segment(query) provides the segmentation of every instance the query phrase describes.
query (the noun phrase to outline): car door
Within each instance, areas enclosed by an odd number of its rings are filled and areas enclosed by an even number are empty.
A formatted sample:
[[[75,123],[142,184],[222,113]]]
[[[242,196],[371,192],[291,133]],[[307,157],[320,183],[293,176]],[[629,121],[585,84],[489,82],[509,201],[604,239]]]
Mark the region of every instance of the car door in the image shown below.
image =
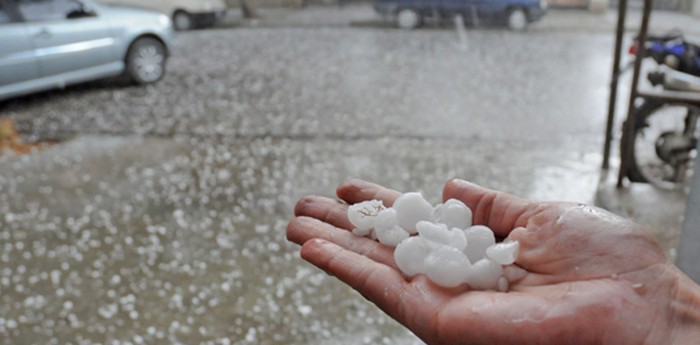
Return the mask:
[[[9,92],[10,85],[35,79],[40,76],[39,65],[34,53],[31,41],[28,36],[28,31],[26,25],[20,21],[13,2],[4,0],[0,0],[0,43],[0,85],[0,93]]]
[[[74,79],[88,78],[91,73],[100,67],[120,59],[115,53],[115,42],[107,22],[93,12],[84,12],[83,4],[75,0],[17,0],[19,12],[26,21],[31,24],[29,28],[29,34],[35,48],[43,76],[48,77],[64,75]]]
[[[461,15],[465,21],[470,21],[472,13],[471,5],[469,0],[439,0],[441,9],[441,15],[446,18],[452,18],[457,15]]]
[[[491,20],[495,19],[505,11],[505,7],[506,1],[502,0],[467,0],[470,7],[477,11],[477,16],[479,20]]]

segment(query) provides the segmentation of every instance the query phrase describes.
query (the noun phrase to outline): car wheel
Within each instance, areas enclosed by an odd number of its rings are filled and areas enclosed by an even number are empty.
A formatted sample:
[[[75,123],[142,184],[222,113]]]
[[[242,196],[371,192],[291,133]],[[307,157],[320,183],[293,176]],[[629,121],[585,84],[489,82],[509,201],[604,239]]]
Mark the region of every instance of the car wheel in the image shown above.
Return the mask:
[[[397,14],[397,24],[399,28],[406,29],[413,29],[419,26],[421,21],[421,17],[419,13],[415,10],[411,9],[401,9]]]
[[[517,31],[524,31],[527,27],[528,23],[527,20],[527,16],[523,8],[514,8],[509,11],[507,17],[507,26],[510,30]]]
[[[183,31],[192,29],[194,25],[193,24],[193,20],[191,15],[183,11],[178,10],[174,13],[173,18],[173,24],[175,29],[179,31]]]
[[[128,52],[126,61],[127,65],[127,73],[130,78],[138,84],[146,84],[155,82],[162,78],[165,72],[165,65],[167,57],[165,46],[159,41],[153,38],[146,37],[139,39],[133,43]]]

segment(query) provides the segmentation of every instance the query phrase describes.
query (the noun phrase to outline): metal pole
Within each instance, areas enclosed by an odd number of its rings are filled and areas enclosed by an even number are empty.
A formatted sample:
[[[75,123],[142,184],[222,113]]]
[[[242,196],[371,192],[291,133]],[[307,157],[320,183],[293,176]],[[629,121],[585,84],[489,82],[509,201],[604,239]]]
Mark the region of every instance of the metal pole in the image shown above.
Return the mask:
[[[475,5],[472,5],[471,8],[471,15],[473,22],[472,24],[476,27],[480,27],[478,26],[480,25],[478,16],[477,9]],[[623,0],[625,1],[627,0]]]
[[[609,160],[611,148],[612,137],[615,115],[615,111],[617,99],[618,84],[620,73],[620,66],[622,43],[626,16],[627,4],[627,0],[619,0],[618,11],[614,57],[611,76],[610,93],[604,148],[603,156],[602,169],[607,170],[609,169]]]
[[[630,95],[627,118],[623,130],[622,140],[621,161],[617,184],[618,189],[623,186],[623,181],[626,176],[629,169],[629,158],[633,153],[633,148],[631,144],[630,136],[633,135],[635,124],[635,102],[638,96],[638,89],[639,79],[642,61],[646,54],[645,44],[647,35],[650,12],[651,10],[652,0],[644,0],[644,5],[641,26],[638,38],[638,47],[637,56],[634,63],[634,69]]]

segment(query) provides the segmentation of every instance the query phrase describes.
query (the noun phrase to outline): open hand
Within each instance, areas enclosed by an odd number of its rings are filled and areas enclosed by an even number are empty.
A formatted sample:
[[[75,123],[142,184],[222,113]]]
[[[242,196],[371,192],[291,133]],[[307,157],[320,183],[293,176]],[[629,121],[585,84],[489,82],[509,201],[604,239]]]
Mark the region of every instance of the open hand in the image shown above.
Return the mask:
[[[348,284],[429,344],[654,344],[693,343],[700,332],[700,300],[697,286],[684,275],[667,259],[657,241],[636,224],[599,209],[581,204],[531,202],[504,193],[488,190],[461,180],[450,180],[443,189],[443,199],[458,198],[473,210],[475,224],[488,225],[498,237],[521,241],[516,264],[528,271],[523,278],[511,284],[510,292],[470,291],[467,285],[449,289],[434,284],[422,275],[411,278],[403,276],[394,263],[393,249],[370,239],[353,235],[347,216],[347,205],[371,199],[380,199],[389,207],[401,193],[364,181],[350,179],[337,188],[337,194],[341,201],[315,196],[304,197],[295,206],[295,217],[288,225],[286,238],[303,246],[300,252],[303,258]]]

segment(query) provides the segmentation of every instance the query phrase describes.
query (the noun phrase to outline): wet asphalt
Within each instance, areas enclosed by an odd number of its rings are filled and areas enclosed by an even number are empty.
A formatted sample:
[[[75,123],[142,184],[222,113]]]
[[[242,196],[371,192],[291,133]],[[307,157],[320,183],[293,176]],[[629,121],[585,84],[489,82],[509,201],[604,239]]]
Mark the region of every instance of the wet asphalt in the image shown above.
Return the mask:
[[[495,28],[466,30],[462,37],[450,27],[407,32],[389,28],[245,28],[202,30],[178,34],[166,77],[154,86],[136,87],[119,80],[96,82],[15,99],[0,105],[0,116],[13,118],[26,140],[61,140],[57,145],[30,155],[0,157],[0,344],[156,344],[409,344],[421,342],[356,293],[298,258],[298,247],[285,241],[284,230],[296,200],[307,193],[332,196],[336,185],[349,176],[368,179],[402,191],[422,191],[432,203],[439,200],[442,183],[457,176],[493,188],[540,200],[592,201],[599,173],[613,37],[603,32],[547,30],[515,33]]]

